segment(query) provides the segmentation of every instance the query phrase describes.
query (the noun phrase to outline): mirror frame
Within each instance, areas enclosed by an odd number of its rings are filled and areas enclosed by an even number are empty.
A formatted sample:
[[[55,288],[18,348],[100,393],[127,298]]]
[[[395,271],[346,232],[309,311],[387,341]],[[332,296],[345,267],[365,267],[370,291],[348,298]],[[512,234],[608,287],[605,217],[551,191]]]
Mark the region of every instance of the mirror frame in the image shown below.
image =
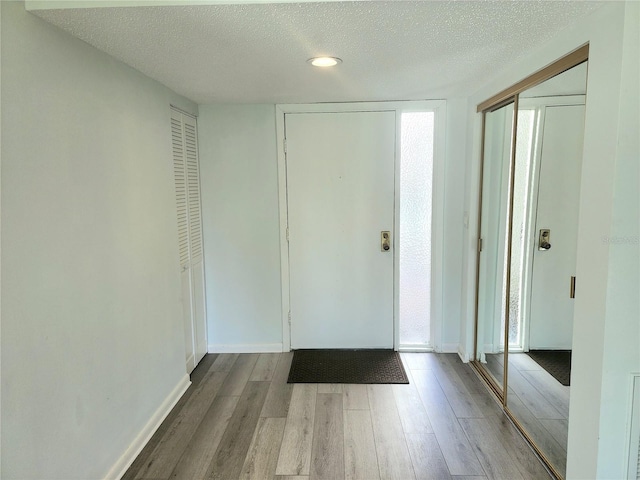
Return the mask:
[[[475,312],[474,353],[472,364],[475,364],[485,381],[497,396],[504,408],[506,404],[506,384],[504,380],[507,376],[507,362],[503,360],[503,380],[501,386],[478,359],[478,328],[480,277],[480,253],[483,247],[481,236],[485,162],[485,145],[487,115],[513,103],[512,131],[510,140],[512,153],[509,159],[509,170],[508,189],[510,193],[513,189],[515,154],[514,156],[516,138],[518,103],[517,95],[504,98],[482,111],[482,130],[478,209],[478,230],[476,267]],[[511,230],[513,198],[509,194],[507,214],[508,212],[506,237],[511,239]],[[507,265],[510,265],[511,245],[508,241],[506,252]],[[507,292],[510,284],[510,269],[507,269],[507,278],[504,286]],[[503,338],[508,338],[508,320],[505,324],[505,329],[502,333]],[[509,300],[507,295],[506,311],[508,316],[509,308]]]
[[[515,179],[516,146],[517,136],[517,117],[519,98],[520,93],[587,61],[589,56],[589,44],[587,43],[484,101],[477,106],[477,113],[482,113],[481,145],[477,232],[477,243],[474,316],[474,352],[471,364],[494,393],[500,402],[504,411],[556,479],[563,479],[563,475],[556,469],[508,407],[507,403],[508,381],[508,348],[505,349],[503,380],[503,386],[498,385],[486,368],[478,359],[478,319],[479,297],[481,228],[484,172],[485,160],[484,156],[485,150],[486,114],[514,102],[514,113],[511,143],[512,147],[511,151],[509,179],[509,191],[507,225],[507,238],[511,239],[512,233],[513,207],[513,191]],[[508,241],[506,247],[506,278],[504,291],[506,306],[506,313],[504,337],[506,346],[508,343],[509,321],[509,304],[511,252],[511,241]]]

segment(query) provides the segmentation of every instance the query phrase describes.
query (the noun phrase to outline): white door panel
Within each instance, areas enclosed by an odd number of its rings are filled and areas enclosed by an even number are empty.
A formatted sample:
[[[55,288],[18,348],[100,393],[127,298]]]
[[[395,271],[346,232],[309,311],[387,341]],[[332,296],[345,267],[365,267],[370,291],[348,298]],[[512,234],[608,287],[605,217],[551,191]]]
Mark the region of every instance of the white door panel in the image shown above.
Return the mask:
[[[540,167],[532,278],[529,349],[571,349],[573,326],[573,310],[574,300],[569,297],[571,276],[575,276],[578,214],[579,202],[584,120],[584,105],[546,107],[540,162]],[[550,250],[538,251],[538,240],[540,229],[550,229]]]
[[[191,273],[189,267],[181,271],[182,298],[183,312],[183,322],[185,338],[185,347],[187,372],[191,372],[195,366],[194,357],[195,357],[193,337],[192,308],[191,285]]]
[[[195,357],[195,365],[197,365],[207,352],[206,318],[205,305],[204,267],[202,257],[199,261],[192,265],[191,270],[191,284],[193,299],[193,318]]]
[[[181,275],[187,373],[191,372],[207,351],[206,321],[202,245],[199,167],[197,143],[197,126],[195,118],[172,109],[171,114],[171,126],[174,179],[178,227],[178,240]]]
[[[286,114],[288,209],[290,239],[289,248],[290,270],[291,348],[393,348],[393,237],[391,251],[381,252],[381,231],[394,231],[394,172],[396,121],[394,112],[350,112]]]

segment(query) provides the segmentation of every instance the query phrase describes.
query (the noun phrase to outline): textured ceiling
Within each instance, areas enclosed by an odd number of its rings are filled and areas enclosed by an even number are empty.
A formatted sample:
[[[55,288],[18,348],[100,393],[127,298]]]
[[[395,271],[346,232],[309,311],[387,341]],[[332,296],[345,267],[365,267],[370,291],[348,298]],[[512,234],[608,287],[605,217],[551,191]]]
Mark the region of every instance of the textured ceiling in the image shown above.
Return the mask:
[[[127,7],[43,10],[33,12],[49,22],[126,63],[198,103],[290,103],[430,99],[469,95],[507,63],[513,62],[525,52],[542,44],[554,33],[601,6],[605,2],[528,0],[524,1],[419,1],[298,3],[155,7]],[[323,54],[338,56],[345,62],[332,70],[313,68],[305,60]]]

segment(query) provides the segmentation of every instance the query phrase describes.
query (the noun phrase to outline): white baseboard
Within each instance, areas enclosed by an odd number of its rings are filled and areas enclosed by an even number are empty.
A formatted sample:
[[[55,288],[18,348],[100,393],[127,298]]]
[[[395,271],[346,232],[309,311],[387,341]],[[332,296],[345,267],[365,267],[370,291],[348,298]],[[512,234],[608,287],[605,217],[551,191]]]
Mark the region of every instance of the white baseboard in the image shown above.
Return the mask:
[[[471,360],[470,359],[465,350],[462,344],[458,347],[457,353],[463,363],[467,363]]]
[[[276,343],[272,344],[212,344],[208,345],[208,353],[279,353],[283,351],[283,347],[282,343]]]
[[[449,344],[442,344],[440,352],[443,353],[458,353],[459,345],[458,343],[451,343]]]
[[[168,415],[191,384],[189,375],[185,374],[173,390],[166,398],[131,444],[109,471],[104,478],[107,480],[123,478],[122,477],[151,438],[161,424]]]
[[[397,351],[402,352],[408,352],[425,353],[434,352],[434,348],[432,347],[427,347],[416,345],[402,345],[398,347]]]
[[[494,351],[494,344],[484,344],[484,348],[483,352],[487,354],[497,353],[495,352]]]
[[[186,361],[185,367],[187,372],[191,372],[194,368],[195,362],[194,363],[195,358],[195,354],[191,354]]]

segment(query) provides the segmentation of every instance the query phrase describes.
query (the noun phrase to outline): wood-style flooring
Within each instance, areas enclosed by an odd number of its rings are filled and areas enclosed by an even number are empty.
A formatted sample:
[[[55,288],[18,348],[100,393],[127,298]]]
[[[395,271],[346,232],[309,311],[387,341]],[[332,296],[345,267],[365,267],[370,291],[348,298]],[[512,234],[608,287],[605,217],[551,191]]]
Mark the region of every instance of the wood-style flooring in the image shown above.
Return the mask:
[[[417,480],[550,479],[549,474],[471,368],[461,362],[456,354],[403,353],[402,357],[410,381],[409,385],[286,384],[292,353],[277,354],[229,354],[207,355],[192,374],[192,384],[124,476],[124,480],[205,479],[313,480],[318,479],[372,480],[379,479]]]
[[[509,355],[507,405],[510,411],[526,430],[528,434],[560,474],[564,476],[566,471],[566,462],[568,427],[570,387],[564,386],[525,353],[511,353]],[[502,376],[503,368],[503,355],[487,355],[487,366],[493,374]]]

